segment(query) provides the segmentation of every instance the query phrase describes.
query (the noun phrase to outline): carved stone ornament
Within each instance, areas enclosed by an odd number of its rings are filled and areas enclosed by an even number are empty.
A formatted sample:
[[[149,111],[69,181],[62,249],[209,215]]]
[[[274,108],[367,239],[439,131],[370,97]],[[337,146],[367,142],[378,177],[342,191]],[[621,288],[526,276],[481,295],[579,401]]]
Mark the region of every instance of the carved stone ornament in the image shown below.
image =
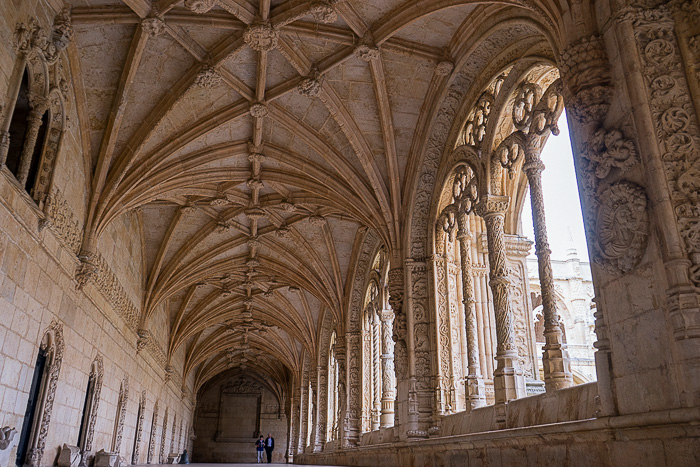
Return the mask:
[[[75,278],[77,284],[75,288],[80,289],[86,285],[88,281],[92,281],[97,289],[105,296],[115,309],[123,318],[132,330],[136,331],[138,324],[138,313],[136,307],[126,293],[118,280],[107,263],[101,255],[87,251],[83,251],[79,254],[80,264],[77,266]]]
[[[73,31],[70,14],[70,6],[66,6],[56,15],[52,29],[50,33],[43,30],[39,24],[36,18],[31,18],[27,24],[19,23],[15,31],[14,37],[16,50],[21,53],[26,53],[33,49],[40,51],[48,62],[52,65],[58,58],[59,52],[67,47],[73,36]]]
[[[312,3],[310,10],[311,15],[318,21],[324,23],[334,23],[337,19],[337,14],[334,8],[329,2],[325,1],[316,1]]]
[[[298,92],[302,95],[309,97],[313,97],[317,96],[321,89],[322,85],[322,79],[317,73],[311,76],[306,78],[300,82],[297,88]]]
[[[261,102],[256,102],[251,104],[249,110],[251,115],[255,118],[262,118],[268,116],[268,110],[267,105]]]
[[[364,61],[368,62],[378,58],[380,54],[379,49],[375,45],[371,44],[363,44],[358,45],[354,50],[354,54],[359,58]]]
[[[598,264],[609,271],[626,273],[632,270],[641,260],[645,251],[649,234],[649,224],[647,210],[647,198],[643,188],[629,181],[621,181],[610,186],[600,194],[600,203],[596,220],[596,231],[597,247],[592,259]]]
[[[198,14],[202,14],[207,12],[211,10],[216,4],[216,0],[184,0],[184,6],[191,11]]]
[[[610,72],[610,65],[600,36],[590,36],[572,44],[563,51],[559,60],[560,73],[568,91],[567,100],[573,116],[581,123],[588,123],[603,120],[609,109],[613,90]]]
[[[214,68],[210,66],[205,66],[197,75],[194,81],[194,85],[200,88],[210,89],[218,85],[222,82],[222,78],[218,72]]]
[[[32,467],[40,467],[44,452],[56,394],[57,383],[60,372],[65,346],[63,336],[63,325],[59,322],[54,320],[46,331],[42,340],[41,347],[49,356],[48,381],[45,391],[44,407],[40,422],[34,437],[34,445],[29,449],[26,464]]]
[[[453,61],[449,60],[442,60],[437,64],[435,69],[435,73],[440,76],[446,76],[452,73],[454,69],[455,65]]]
[[[1,428],[0,429],[0,467],[9,467],[9,462],[10,454],[14,446],[18,443],[19,439],[17,430],[13,427],[6,426]]]
[[[82,240],[82,231],[80,223],[76,218],[69,205],[62,196],[60,190],[55,190],[47,197],[44,209],[45,216],[40,225],[40,229],[44,227],[49,227],[56,235],[61,243],[76,255],[80,248]]]
[[[143,29],[145,33],[149,35],[149,37],[156,37],[164,33],[166,29],[165,23],[162,19],[155,17],[150,17],[142,20],[141,23]]]
[[[81,455],[79,446],[69,445],[64,443],[60,450],[60,452],[57,461],[57,467],[78,467],[81,460]]]
[[[249,25],[244,34],[244,42],[253,49],[257,51],[268,51],[276,48],[279,40],[279,32],[268,22],[262,22]]]
[[[591,139],[583,145],[581,164],[584,188],[593,194],[597,185],[597,179],[605,179],[610,173],[613,168],[618,168],[623,173],[630,169],[640,162],[636,147],[633,141],[626,139],[620,131],[615,129],[609,130],[601,128],[596,131]]]
[[[653,120],[671,195],[671,200],[690,262],[689,277],[696,286],[700,286],[700,187],[698,167],[700,163],[700,141],[697,136],[700,132],[697,116],[682,63],[681,52],[674,28],[674,21],[667,7],[662,5],[654,10],[632,7],[624,8],[617,16],[619,20],[632,22],[636,41],[643,66],[642,71],[647,84],[647,91]],[[688,12],[681,11],[681,17],[690,18]],[[671,8],[676,10],[682,6],[677,4]]]

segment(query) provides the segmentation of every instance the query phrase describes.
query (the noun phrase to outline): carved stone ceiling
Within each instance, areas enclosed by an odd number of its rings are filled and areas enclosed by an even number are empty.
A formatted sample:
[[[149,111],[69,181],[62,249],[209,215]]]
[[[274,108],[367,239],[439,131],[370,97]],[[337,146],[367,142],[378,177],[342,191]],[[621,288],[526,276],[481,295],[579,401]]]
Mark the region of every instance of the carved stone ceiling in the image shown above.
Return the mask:
[[[171,334],[167,352],[187,351],[186,371],[198,371],[202,378],[255,357],[276,378],[300,366],[302,349],[316,348],[324,315],[341,321],[356,232],[364,226],[374,229],[387,245],[397,245],[405,170],[429,87],[452,70],[446,60],[453,42],[494,6],[452,1],[358,0],[336,1],[262,0],[71,0],[76,45],[71,65],[80,69],[81,81],[77,84],[83,144],[94,164],[93,191],[88,227],[97,234],[124,212],[138,208],[144,226],[146,326],[156,313],[168,313]]]

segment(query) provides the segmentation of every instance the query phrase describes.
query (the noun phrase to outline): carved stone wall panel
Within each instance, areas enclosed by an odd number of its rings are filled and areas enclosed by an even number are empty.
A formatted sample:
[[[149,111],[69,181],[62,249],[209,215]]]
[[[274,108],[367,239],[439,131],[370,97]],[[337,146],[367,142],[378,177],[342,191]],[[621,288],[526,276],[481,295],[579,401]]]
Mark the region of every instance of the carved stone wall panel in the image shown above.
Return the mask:
[[[80,223],[76,218],[69,204],[63,197],[59,190],[55,189],[49,195],[46,200],[44,211],[46,216],[42,225],[48,225],[64,246],[77,255],[80,250],[82,239],[82,228]]]
[[[663,6],[652,10],[630,8],[621,12],[620,19],[632,22],[636,41],[643,64],[649,102],[656,129],[656,137],[663,152],[662,156],[675,212],[691,265],[689,270],[690,278],[696,286],[700,285],[700,205],[698,201],[700,194],[700,171],[698,167],[700,159],[700,129],[683,68],[679,47],[674,30],[674,23],[668,10]]]

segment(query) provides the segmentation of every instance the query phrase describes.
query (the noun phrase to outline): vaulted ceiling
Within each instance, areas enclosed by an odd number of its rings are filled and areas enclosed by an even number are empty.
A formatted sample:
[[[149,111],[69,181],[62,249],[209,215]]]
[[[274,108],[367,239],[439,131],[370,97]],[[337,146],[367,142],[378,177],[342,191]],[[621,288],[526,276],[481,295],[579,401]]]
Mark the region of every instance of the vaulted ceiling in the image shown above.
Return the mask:
[[[257,370],[279,382],[301,367],[304,348],[312,353],[318,344],[323,319],[343,321],[358,229],[366,227],[376,231],[393,256],[401,250],[401,231],[412,164],[424,135],[421,116],[432,109],[429,99],[448,82],[458,53],[465,57],[482,24],[556,8],[518,1],[489,4],[451,0],[349,0],[345,1],[249,0],[71,0],[76,52],[72,66],[79,70],[78,96],[84,150],[90,154],[93,172],[88,229],[96,238],[119,215],[139,207],[143,224],[146,273],[142,321],[146,327],[155,313],[167,313],[170,328],[169,355],[184,347],[187,356],[185,372],[196,372],[201,383],[227,368],[255,360]],[[521,36],[537,36],[535,30],[523,30]]]

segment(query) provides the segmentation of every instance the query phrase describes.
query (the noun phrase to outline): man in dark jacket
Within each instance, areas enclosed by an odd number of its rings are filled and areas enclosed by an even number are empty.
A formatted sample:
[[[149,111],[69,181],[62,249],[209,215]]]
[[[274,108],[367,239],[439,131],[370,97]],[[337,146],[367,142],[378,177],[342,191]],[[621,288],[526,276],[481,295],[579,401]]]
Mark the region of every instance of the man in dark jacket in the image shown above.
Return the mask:
[[[267,462],[271,464],[272,458],[272,454],[274,447],[274,439],[269,432],[268,435],[266,439],[265,440],[265,449],[267,457]]]

